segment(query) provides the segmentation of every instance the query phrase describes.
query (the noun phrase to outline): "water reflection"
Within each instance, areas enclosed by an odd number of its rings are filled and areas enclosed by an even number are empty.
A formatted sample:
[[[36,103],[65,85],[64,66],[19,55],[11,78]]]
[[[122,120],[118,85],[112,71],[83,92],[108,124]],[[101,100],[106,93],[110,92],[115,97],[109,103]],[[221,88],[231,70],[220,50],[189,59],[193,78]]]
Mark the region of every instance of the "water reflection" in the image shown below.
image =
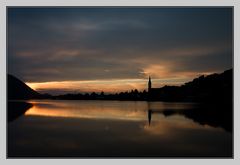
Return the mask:
[[[225,131],[221,128],[215,128],[208,125],[201,125],[192,121],[193,120],[187,119],[183,116],[177,115],[172,116],[169,118],[167,118],[159,112],[153,114],[155,115],[153,116],[155,120],[150,123],[151,124],[146,124],[143,126],[144,130],[145,131],[153,135],[159,135],[166,136],[170,138],[172,138],[172,136],[177,136],[178,133],[181,133],[178,131],[181,131],[182,134],[184,130],[185,131],[218,131],[223,132]]]
[[[211,107],[209,105],[202,107],[197,104],[191,103],[172,103],[160,102],[122,101],[62,101],[54,101],[30,101],[34,106],[28,110],[25,114],[27,116],[37,116],[54,117],[77,118],[100,119],[119,120],[140,121],[144,121],[148,120],[148,125],[151,125],[152,116],[156,114],[161,114],[165,117],[171,117],[169,116],[179,115],[194,121],[195,122],[202,125],[207,125],[215,127],[221,127],[230,132],[231,132],[232,128],[231,120],[232,122],[231,110],[227,110],[221,108]],[[213,108],[217,109],[218,111],[211,109]]]
[[[24,114],[27,110],[33,106],[32,104],[24,102],[18,101],[8,101],[8,105],[7,112],[8,122],[14,121],[16,119]]]
[[[176,156],[231,156],[232,152],[232,135],[219,128],[215,128],[208,125],[201,125],[181,114],[184,110],[190,110],[197,105],[186,103],[165,103],[159,102],[149,103],[145,102],[117,101],[59,101],[55,100],[37,101],[30,101],[34,106],[27,111],[24,116],[8,125],[8,156],[78,156],[85,156],[89,157],[94,156],[135,156]],[[164,112],[170,108],[179,113],[165,116]]]
[[[30,102],[35,105],[24,114],[27,116],[38,116],[57,117],[80,118],[104,119],[127,120],[135,120],[137,121],[146,119],[146,115],[147,105],[145,102],[126,102],[123,104],[120,102],[116,101],[112,101],[110,105],[108,101],[94,101],[94,105],[92,101],[63,101],[65,102],[57,101],[53,101],[49,102],[47,101],[43,102],[34,101]]]
[[[178,103],[172,104],[160,102],[148,103],[150,102],[143,102],[135,101],[137,102],[127,101],[122,102],[118,101],[111,101],[109,104],[109,101],[51,101],[30,101],[34,106],[28,110],[25,114],[27,116],[38,116],[57,117],[80,118],[104,119],[125,120],[132,120],[139,121],[146,120],[148,115],[149,125],[151,121],[151,113],[165,113],[166,107],[170,108],[176,111],[184,110],[192,108],[195,104],[185,103]]]

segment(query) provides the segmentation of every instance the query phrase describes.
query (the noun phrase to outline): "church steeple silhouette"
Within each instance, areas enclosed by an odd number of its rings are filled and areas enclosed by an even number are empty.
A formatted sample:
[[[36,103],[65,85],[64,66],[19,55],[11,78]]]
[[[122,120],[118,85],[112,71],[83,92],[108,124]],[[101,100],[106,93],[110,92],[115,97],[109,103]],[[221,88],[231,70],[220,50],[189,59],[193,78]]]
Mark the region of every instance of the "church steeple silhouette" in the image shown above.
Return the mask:
[[[148,92],[152,91],[151,90],[151,85],[152,87],[151,81],[151,77],[149,75],[148,88]]]

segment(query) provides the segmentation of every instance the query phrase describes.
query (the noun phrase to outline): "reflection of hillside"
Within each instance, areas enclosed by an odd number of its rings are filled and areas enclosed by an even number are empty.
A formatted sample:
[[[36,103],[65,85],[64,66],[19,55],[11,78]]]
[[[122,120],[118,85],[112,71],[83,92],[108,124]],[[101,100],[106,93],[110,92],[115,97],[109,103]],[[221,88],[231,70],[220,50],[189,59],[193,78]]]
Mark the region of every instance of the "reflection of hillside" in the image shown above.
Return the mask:
[[[8,107],[7,111],[8,121],[12,121],[14,120],[25,113],[28,109],[32,107],[32,104],[24,102],[20,102],[8,101]]]
[[[155,113],[160,113],[164,115],[166,117],[173,115],[182,115],[202,125],[208,125],[214,127],[220,127],[224,129],[229,132],[232,132],[232,125],[233,127],[232,118],[232,110],[231,105],[223,105],[219,106],[207,104],[203,104],[205,105],[201,105],[198,107],[186,110],[178,110],[178,111],[170,109],[167,109],[163,111],[157,111],[149,110],[148,113],[149,125],[151,121],[151,116]]]
[[[225,129],[226,131],[231,132],[232,132],[233,126],[233,120],[232,115],[233,117],[232,109],[231,105],[227,106],[221,105],[222,106],[210,105],[205,105],[199,108],[195,109],[194,109],[191,111],[183,111],[182,114],[188,118],[193,119],[194,121],[199,123],[203,125],[207,124],[208,125],[215,127],[221,127]]]

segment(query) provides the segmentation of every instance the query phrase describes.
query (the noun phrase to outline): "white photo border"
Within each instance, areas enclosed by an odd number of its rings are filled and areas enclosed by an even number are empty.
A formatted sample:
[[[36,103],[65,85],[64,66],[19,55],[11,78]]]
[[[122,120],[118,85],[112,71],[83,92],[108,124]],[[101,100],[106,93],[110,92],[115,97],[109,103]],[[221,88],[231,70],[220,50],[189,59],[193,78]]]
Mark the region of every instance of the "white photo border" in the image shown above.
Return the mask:
[[[1,127],[0,146],[0,151],[1,157],[0,164],[44,164],[64,164],[68,163],[75,164],[84,163],[89,164],[115,164],[113,165],[122,164],[147,164],[152,163],[156,164],[160,163],[175,164],[197,164],[234,164],[240,164],[240,152],[239,148],[240,146],[239,142],[240,136],[240,120],[238,119],[240,116],[239,108],[240,110],[239,89],[240,78],[239,69],[240,63],[239,59],[240,49],[240,30],[240,1],[234,0],[173,0],[169,1],[157,0],[143,0],[139,1],[129,0],[69,0],[41,0],[37,1],[29,0],[7,0],[9,1],[0,2],[0,19],[1,23],[0,34],[1,38],[0,39],[1,46],[0,50],[1,54],[0,57],[0,96],[1,106],[0,110],[1,114],[0,127]],[[26,7],[29,6],[44,7],[48,6],[55,7],[62,6],[66,7],[71,6],[94,6],[98,7],[111,6],[139,6],[146,7],[150,6],[187,7],[199,7],[232,6],[234,11],[234,29],[233,34],[234,52],[233,56],[234,80],[234,142],[233,159],[211,159],[205,158],[193,159],[189,158],[179,159],[160,159],[112,159],[108,158],[98,159],[37,159],[7,159],[6,146],[6,133],[7,129],[6,114],[6,76],[7,56],[6,58],[7,28],[6,22],[7,16],[7,8],[12,6]]]

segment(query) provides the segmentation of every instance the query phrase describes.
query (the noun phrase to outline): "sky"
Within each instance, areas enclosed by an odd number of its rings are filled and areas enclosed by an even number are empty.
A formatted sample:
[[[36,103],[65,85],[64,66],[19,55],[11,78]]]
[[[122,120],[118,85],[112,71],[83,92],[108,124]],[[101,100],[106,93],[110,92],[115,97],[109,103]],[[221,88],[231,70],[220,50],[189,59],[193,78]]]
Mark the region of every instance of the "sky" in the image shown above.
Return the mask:
[[[8,73],[13,75],[25,82],[32,88],[41,93],[59,94],[85,92],[103,92],[111,93],[136,89],[141,91],[147,88],[148,77],[151,76],[153,87],[160,87],[166,85],[181,85],[201,75],[206,75],[218,72],[222,72],[233,67],[233,54],[232,8],[156,8],[119,8],[115,7],[109,8],[91,8],[87,7],[83,8],[33,8],[8,7],[7,28],[7,65]]]

